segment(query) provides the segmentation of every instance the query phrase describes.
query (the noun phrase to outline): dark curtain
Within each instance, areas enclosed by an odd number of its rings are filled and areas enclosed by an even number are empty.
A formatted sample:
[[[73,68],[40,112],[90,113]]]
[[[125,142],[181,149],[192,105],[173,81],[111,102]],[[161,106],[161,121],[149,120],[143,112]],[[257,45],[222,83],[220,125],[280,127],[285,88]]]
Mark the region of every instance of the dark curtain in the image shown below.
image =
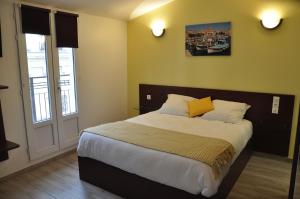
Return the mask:
[[[78,34],[77,19],[78,15],[62,12],[57,12],[55,15],[56,38],[57,46],[58,47],[63,47],[78,48]]]
[[[50,35],[50,23],[49,16],[50,10],[41,8],[24,5],[21,5],[21,14],[22,20],[21,18],[22,24],[22,31],[23,33],[27,33],[45,35]]]

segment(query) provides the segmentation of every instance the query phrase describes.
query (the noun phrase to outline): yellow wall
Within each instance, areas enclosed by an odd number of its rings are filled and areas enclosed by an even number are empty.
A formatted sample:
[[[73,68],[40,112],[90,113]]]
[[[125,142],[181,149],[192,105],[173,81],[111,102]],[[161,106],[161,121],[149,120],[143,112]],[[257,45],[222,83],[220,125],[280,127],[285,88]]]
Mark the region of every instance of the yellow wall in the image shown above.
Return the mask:
[[[296,95],[296,102],[291,143],[290,152],[291,157],[295,137],[296,121],[300,92],[300,0],[279,0],[275,1],[249,0],[175,0],[175,1],[153,12],[128,22],[128,78],[129,114],[134,115],[138,113],[135,109],[138,105],[138,84],[142,83],[187,86],[261,92],[271,92]],[[232,21],[232,55],[217,57],[186,57],[184,48],[185,32],[185,24],[197,24],[224,21]],[[275,8],[282,13],[284,20],[279,29],[272,31],[265,30],[260,25],[258,18],[262,11],[268,8]],[[149,26],[156,19],[161,19],[166,22],[167,28],[164,37],[157,39],[152,36]]]

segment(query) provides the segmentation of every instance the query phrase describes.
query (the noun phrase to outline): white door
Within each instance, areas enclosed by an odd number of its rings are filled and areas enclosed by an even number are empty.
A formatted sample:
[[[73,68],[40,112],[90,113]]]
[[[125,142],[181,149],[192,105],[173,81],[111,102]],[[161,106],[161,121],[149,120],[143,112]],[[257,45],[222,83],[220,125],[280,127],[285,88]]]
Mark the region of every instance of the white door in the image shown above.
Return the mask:
[[[79,138],[78,116],[77,95],[76,61],[76,49],[70,48],[58,48],[54,47],[53,50],[54,73],[55,80],[56,84],[56,95],[55,93],[57,104],[57,120],[58,124],[60,145],[61,149],[67,148],[77,143]],[[52,45],[56,47],[56,41],[54,28],[52,28]],[[52,15],[52,27],[54,27],[54,18]]]
[[[58,123],[60,146],[62,150],[73,145],[77,143],[79,138],[79,133],[78,120],[78,116],[76,80],[76,69],[75,60],[76,50],[71,48],[57,48],[55,54],[58,59],[54,59],[55,65],[60,67],[54,67],[54,74],[56,78],[56,95],[57,107],[57,119]]]
[[[27,136],[28,140],[30,159],[36,159],[55,152],[59,151],[58,134],[55,100],[54,93],[55,93],[54,88],[53,74],[51,54],[51,40],[49,36],[28,34],[24,35],[19,35],[18,39],[19,43],[20,65],[23,99],[26,123]]]
[[[45,156],[73,146],[78,142],[78,114],[76,88],[75,50],[67,48],[65,49],[57,49],[55,43],[54,30],[51,36],[38,35],[34,34],[24,34],[20,31],[19,8],[16,6],[16,17],[18,45],[19,49],[20,65],[23,98],[29,151],[31,160],[37,159]],[[53,23],[51,23],[51,29],[53,30]],[[51,13],[51,21],[53,17]]]

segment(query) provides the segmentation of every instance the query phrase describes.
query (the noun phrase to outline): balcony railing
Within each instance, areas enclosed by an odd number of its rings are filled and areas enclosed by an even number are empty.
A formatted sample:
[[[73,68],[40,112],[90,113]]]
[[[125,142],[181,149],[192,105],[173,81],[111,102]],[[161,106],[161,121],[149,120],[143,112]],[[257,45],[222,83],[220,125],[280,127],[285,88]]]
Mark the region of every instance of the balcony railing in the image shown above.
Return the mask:
[[[50,120],[52,116],[50,105],[49,97],[48,82],[47,76],[41,76],[39,77],[30,77],[29,80],[30,91],[32,107],[32,111],[33,121],[36,123],[48,120]]]
[[[50,104],[48,80],[47,76],[39,76],[37,77],[29,77],[30,91],[32,106],[32,112],[33,122],[37,123],[49,120],[52,118],[51,103]],[[72,95],[70,80],[70,75],[61,75],[60,78],[61,79],[59,85],[61,95],[62,115],[69,115],[76,112],[75,103],[74,95]]]

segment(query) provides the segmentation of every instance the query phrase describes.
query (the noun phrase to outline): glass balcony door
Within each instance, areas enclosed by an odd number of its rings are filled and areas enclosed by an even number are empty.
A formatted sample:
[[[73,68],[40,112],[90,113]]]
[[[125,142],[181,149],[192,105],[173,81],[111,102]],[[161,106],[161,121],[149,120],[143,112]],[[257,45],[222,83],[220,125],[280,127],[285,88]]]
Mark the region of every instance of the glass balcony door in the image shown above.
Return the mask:
[[[55,88],[55,92],[57,119],[57,123],[59,131],[59,139],[60,149],[66,149],[77,144],[79,139],[79,117],[77,88],[76,67],[76,49],[70,48],[57,48],[56,46],[55,29],[53,27],[52,31],[52,46],[54,46],[53,51],[53,63],[55,67],[53,69],[55,82],[56,86]],[[54,20],[52,20],[52,28],[54,25]]]
[[[20,71],[22,86],[22,93],[28,143],[28,147],[31,160],[36,160],[68,148],[75,147],[79,138],[78,117],[76,71],[76,50],[71,48],[56,48],[56,42],[54,24],[54,16],[50,13],[51,31],[51,35],[48,36],[35,34],[25,34],[21,31],[19,7],[15,6],[18,47],[20,64]]]
[[[23,34],[18,28],[18,42],[20,63],[20,67],[22,87],[23,101],[29,152],[31,160],[39,159],[60,150],[59,137],[59,131],[57,123],[57,112],[55,94],[55,88],[52,56],[52,41],[50,36],[34,34]]]
[[[69,147],[77,143],[79,138],[78,115],[77,97],[76,64],[76,50],[71,48],[57,48],[54,50],[54,54],[53,58],[54,64],[58,66],[54,68],[54,74],[56,78],[56,89],[57,89],[56,93],[57,109],[58,127],[61,133],[59,133],[60,147],[64,149]]]

